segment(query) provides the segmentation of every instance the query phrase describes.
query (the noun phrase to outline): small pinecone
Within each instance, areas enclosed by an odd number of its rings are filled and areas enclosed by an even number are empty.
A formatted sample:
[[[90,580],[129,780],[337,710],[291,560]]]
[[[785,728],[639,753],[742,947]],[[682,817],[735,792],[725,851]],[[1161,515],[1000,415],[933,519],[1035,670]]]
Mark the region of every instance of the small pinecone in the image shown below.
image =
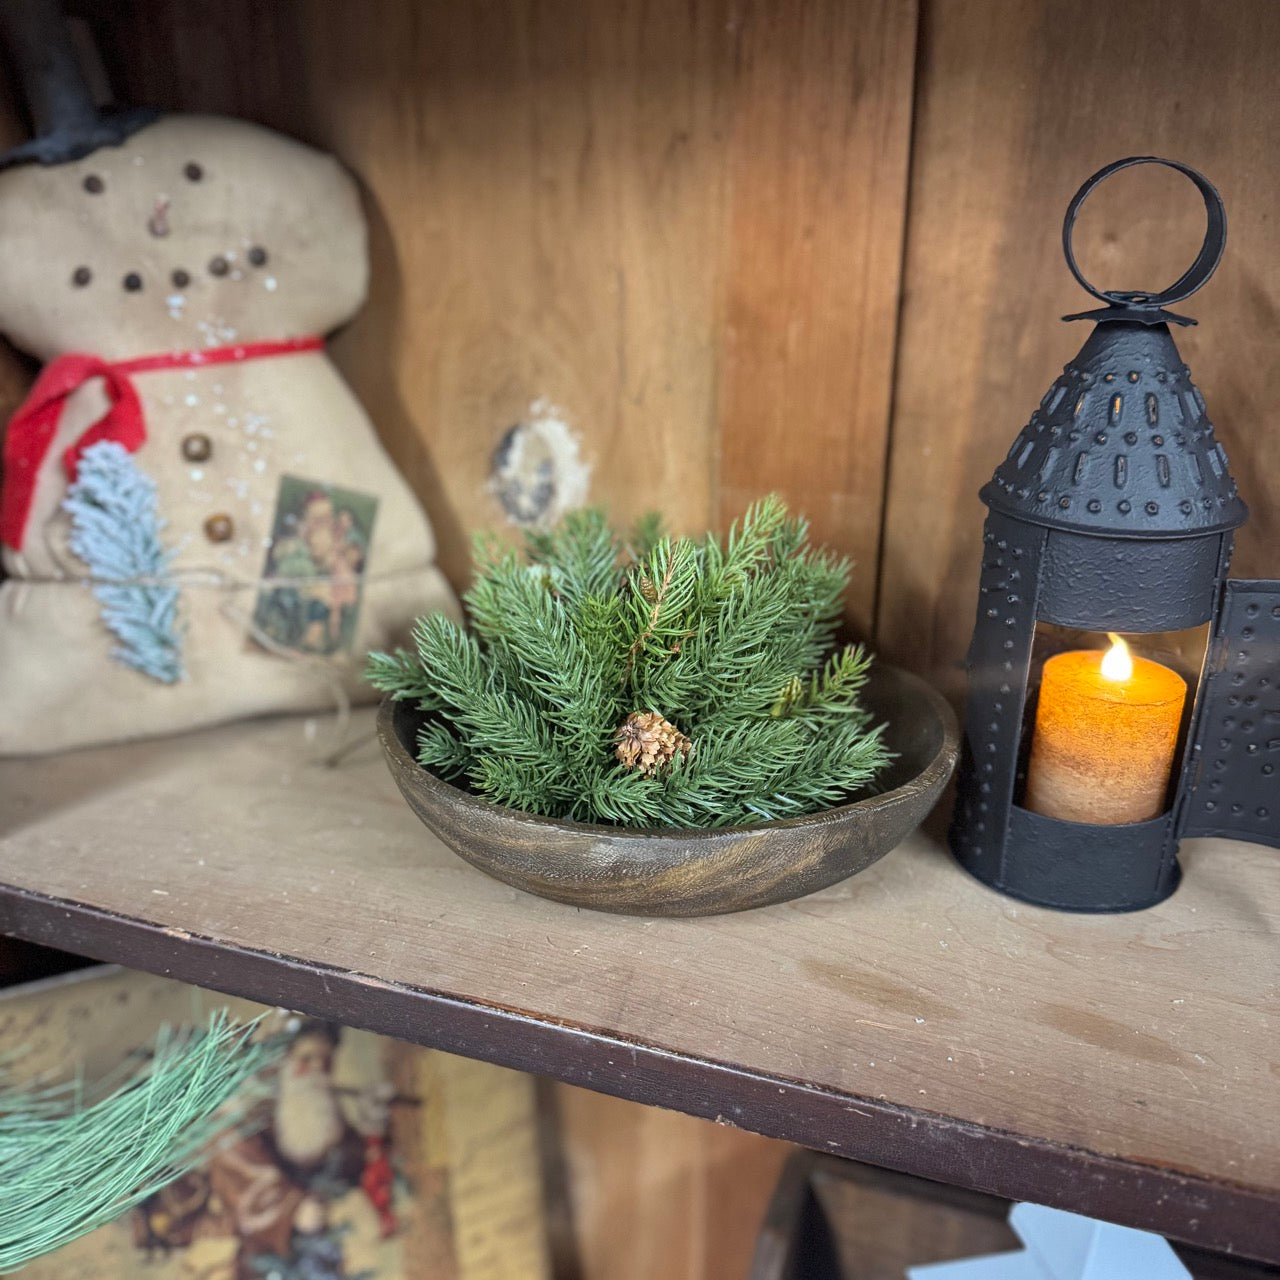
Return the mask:
[[[650,776],[660,768],[672,762],[677,754],[687,756],[693,747],[691,741],[661,715],[653,712],[633,712],[626,720],[615,735],[617,759],[628,769],[639,768],[643,775]]]

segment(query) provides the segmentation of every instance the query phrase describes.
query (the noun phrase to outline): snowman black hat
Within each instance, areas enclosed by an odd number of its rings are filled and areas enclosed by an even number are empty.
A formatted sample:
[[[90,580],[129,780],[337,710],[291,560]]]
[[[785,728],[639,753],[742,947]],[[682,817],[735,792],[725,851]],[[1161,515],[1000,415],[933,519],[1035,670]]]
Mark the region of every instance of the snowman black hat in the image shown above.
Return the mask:
[[[104,146],[117,146],[156,118],[159,112],[150,108],[117,109],[98,105],[89,86],[67,22],[56,0],[0,0],[0,22],[7,51],[30,114],[34,135],[31,140],[0,154],[0,169],[26,163],[54,165],[77,160]]]

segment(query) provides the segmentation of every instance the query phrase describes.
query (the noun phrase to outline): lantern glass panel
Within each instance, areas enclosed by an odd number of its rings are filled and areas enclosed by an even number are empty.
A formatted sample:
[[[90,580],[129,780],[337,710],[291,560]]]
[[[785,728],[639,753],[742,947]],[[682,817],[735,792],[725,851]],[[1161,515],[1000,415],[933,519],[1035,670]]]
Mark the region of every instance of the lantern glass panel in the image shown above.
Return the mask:
[[[1211,624],[1176,631],[1118,634],[1124,648],[1103,665],[1102,660],[1113,648],[1111,633],[1061,627],[1041,620],[1036,622],[1014,788],[1014,805],[1037,810],[1045,804],[1046,761],[1032,759],[1045,664],[1056,658],[1044,728],[1059,758],[1074,746],[1080,756],[1065,767],[1087,770],[1091,760],[1123,769],[1128,735],[1156,733],[1173,753],[1164,767],[1145,766],[1151,755],[1149,746],[1133,744],[1144,766],[1153,770],[1145,786],[1149,796],[1156,787],[1160,796],[1147,818],[1167,813],[1173,802],[1210,641]],[[1111,686],[1129,688],[1136,667],[1138,684],[1149,698],[1153,687],[1165,705],[1126,716],[1123,704],[1114,720],[1110,704],[1089,698],[1084,706],[1072,698],[1081,691],[1072,679],[1075,654],[1089,654],[1079,662],[1080,670],[1096,683],[1102,672],[1101,691],[1105,696]],[[1099,787],[1084,785],[1081,802],[1092,805]],[[1132,813],[1103,819],[1107,822],[1139,820]],[[1070,810],[1073,821],[1091,821],[1082,811]],[[1169,675],[1171,671],[1185,683],[1185,694]],[[1084,694],[1100,691],[1086,687]]]

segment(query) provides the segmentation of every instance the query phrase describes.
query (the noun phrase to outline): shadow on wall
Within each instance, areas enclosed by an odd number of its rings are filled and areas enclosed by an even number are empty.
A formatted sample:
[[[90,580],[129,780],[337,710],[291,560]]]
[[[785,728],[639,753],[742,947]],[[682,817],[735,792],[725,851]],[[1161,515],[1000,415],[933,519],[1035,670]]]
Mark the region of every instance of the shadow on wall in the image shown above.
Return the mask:
[[[470,577],[469,538],[411,414],[400,394],[395,364],[400,339],[403,299],[401,270],[388,220],[376,199],[357,172],[369,237],[370,280],[367,301],[354,320],[336,335],[331,344],[331,354],[376,427],[384,446],[426,509],[437,540],[438,564],[456,591],[463,591]]]

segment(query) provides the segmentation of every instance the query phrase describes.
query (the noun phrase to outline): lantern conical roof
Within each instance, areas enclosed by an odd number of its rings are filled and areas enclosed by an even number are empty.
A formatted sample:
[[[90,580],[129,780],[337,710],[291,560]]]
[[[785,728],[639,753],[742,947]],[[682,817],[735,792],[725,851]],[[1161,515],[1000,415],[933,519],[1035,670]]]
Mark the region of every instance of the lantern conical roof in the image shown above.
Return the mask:
[[[1021,519],[1056,528],[1114,537],[1182,537],[1217,533],[1240,526],[1248,515],[1198,391],[1165,323],[1126,318],[1102,318],[1080,352],[1051,387],[980,496],[989,507]]]

